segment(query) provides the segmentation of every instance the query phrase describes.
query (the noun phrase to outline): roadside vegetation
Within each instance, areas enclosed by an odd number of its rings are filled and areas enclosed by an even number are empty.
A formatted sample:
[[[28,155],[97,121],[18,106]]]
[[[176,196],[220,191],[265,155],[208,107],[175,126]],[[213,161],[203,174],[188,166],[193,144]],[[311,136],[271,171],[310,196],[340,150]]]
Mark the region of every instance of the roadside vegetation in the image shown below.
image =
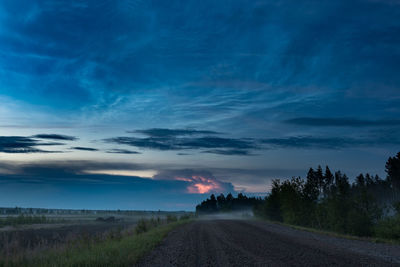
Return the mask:
[[[255,207],[256,214],[271,220],[297,225],[359,236],[376,237],[390,239],[396,239],[400,238],[400,154],[399,152],[395,157],[390,157],[386,164],[387,178],[382,180],[378,175],[361,174],[351,183],[346,175],[338,171],[333,174],[327,166],[324,172],[320,166],[315,170],[310,169],[305,180],[298,177],[283,181],[274,179],[271,192],[262,205]]]
[[[168,218],[162,219],[160,218],[142,219],[133,227],[129,229],[117,229],[102,235],[90,236],[83,236],[64,245],[50,248],[38,251],[33,250],[23,253],[18,253],[18,249],[0,256],[0,266],[131,266],[136,262],[147,252],[151,250],[162,241],[169,231],[182,224],[186,223],[191,219],[186,216],[179,218],[172,215]]]
[[[273,221],[342,234],[383,239],[400,240],[400,151],[397,155],[388,159],[385,166],[387,176],[383,179],[377,175],[365,174],[359,174],[352,183],[345,174],[339,171],[332,172],[327,165],[324,170],[319,165],[316,169],[310,168],[306,178],[296,177],[282,181],[278,179],[273,180],[271,192],[265,199],[249,198],[241,195],[233,199],[252,206],[255,215]],[[210,199],[202,202],[196,209],[197,214],[219,212],[233,209],[228,203],[235,203],[230,196],[228,201],[222,194],[216,198],[213,194]]]

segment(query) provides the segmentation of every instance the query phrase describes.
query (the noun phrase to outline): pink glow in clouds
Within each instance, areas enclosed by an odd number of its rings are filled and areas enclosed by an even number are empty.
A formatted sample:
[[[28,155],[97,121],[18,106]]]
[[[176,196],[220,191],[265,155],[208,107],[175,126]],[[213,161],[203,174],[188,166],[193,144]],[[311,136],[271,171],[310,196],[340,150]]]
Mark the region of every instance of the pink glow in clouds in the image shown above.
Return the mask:
[[[162,180],[171,180],[180,181],[186,184],[184,191],[185,193],[194,194],[220,193],[229,192],[235,192],[232,184],[220,181],[215,177],[213,176],[211,172],[202,170],[194,170],[186,169],[184,170],[173,170],[161,172],[154,176],[153,175],[153,179]]]
[[[190,193],[197,194],[195,193],[202,194],[212,192],[220,192],[222,191],[222,187],[220,183],[214,179],[208,178],[201,176],[193,176],[189,179],[185,178],[185,179],[190,180],[193,184],[187,187],[187,192]]]

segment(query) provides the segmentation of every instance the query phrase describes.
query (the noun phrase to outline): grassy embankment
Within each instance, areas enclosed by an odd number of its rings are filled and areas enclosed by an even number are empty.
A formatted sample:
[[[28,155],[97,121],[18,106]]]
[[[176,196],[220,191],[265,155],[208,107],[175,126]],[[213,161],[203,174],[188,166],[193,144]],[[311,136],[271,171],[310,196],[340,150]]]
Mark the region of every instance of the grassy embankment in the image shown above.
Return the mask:
[[[60,249],[53,249],[34,255],[20,257],[8,259],[0,259],[0,266],[131,266],[141,258],[146,252],[150,251],[163,240],[168,233],[175,228],[190,221],[190,218],[184,217],[179,220],[171,217],[165,221],[157,219],[145,220],[141,220],[136,227],[133,232],[123,234],[111,235],[107,240],[95,241],[97,240],[90,240]]]
[[[380,236],[368,237],[363,237],[359,236],[340,233],[332,231],[318,229],[314,228],[295,225],[282,222],[269,220],[265,218],[259,218],[259,217],[255,219],[262,221],[266,221],[270,223],[277,224],[289,227],[298,230],[310,232],[319,234],[326,235],[338,238],[343,238],[353,240],[365,241],[369,242],[378,243],[382,243],[396,245],[400,245],[400,239],[397,239],[393,238],[389,235],[384,237]],[[390,230],[385,230],[388,231]]]

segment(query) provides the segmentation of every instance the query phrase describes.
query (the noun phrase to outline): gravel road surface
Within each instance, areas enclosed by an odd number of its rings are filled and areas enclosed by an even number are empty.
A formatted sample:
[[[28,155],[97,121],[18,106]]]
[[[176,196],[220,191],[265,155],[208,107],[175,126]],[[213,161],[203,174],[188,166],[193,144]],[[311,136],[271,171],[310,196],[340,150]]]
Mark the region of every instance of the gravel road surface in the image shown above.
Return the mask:
[[[261,221],[241,220],[199,220],[173,230],[161,245],[147,255],[137,266],[400,266],[400,246],[374,243],[356,240],[351,240],[298,230],[284,226]]]

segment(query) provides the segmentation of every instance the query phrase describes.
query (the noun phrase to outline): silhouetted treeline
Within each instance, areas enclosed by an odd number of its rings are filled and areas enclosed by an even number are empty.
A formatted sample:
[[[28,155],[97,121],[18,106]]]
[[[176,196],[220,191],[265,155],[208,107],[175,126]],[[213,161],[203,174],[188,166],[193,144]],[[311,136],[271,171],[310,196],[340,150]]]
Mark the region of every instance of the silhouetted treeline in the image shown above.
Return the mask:
[[[387,175],[384,180],[377,175],[361,174],[355,178],[354,182],[350,183],[349,178],[339,171],[333,173],[328,166],[323,170],[320,165],[316,170],[310,168],[306,178],[294,177],[290,180],[273,180],[271,192],[260,205],[255,206],[255,214],[273,220],[298,225],[357,235],[364,236],[376,236],[388,238],[400,238],[400,152],[394,157],[390,157],[385,165]]]
[[[250,210],[257,205],[261,205],[263,201],[261,198],[249,197],[246,196],[241,193],[239,193],[237,197],[233,197],[233,195],[229,193],[226,197],[222,194],[216,197],[213,193],[210,198],[205,200],[200,204],[196,206],[196,213],[207,213],[224,212],[244,210]]]

